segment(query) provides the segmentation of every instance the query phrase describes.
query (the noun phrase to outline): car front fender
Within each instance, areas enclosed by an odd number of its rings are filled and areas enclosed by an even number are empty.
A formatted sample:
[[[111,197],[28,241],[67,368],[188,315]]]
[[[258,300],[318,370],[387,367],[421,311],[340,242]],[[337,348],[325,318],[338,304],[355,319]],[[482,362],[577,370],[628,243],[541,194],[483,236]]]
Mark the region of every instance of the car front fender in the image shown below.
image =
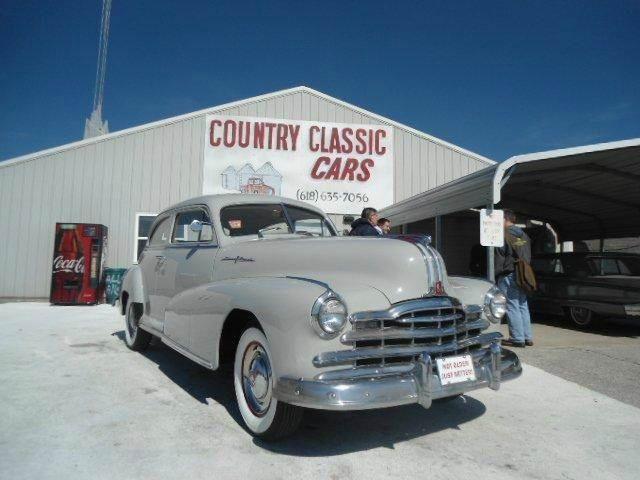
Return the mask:
[[[167,306],[166,318],[182,322],[189,322],[191,343],[190,350],[214,368],[219,367],[222,335],[226,322],[242,321],[242,317],[232,313],[239,311],[248,312],[257,319],[269,342],[273,366],[277,376],[312,377],[323,371],[313,366],[313,357],[322,352],[350,348],[340,343],[339,338],[329,339],[320,338],[312,326],[312,308],[317,299],[330,288],[343,298],[350,312],[360,310],[375,310],[388,307],[389,303],[380,292],[367,286],[358,289],[352,285],[330,285],[310,279],[293,277],[253,277],[214,282],[180,293]]]

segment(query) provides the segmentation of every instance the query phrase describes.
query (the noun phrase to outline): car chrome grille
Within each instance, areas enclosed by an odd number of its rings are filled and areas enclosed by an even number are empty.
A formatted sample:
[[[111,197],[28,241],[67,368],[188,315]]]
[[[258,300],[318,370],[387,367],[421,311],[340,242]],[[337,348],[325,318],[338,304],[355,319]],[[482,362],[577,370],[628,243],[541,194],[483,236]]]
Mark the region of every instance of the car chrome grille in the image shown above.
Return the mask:
[[[433,358],[472,353],[487,345],[493,338],[492,334],[480,333],[489,326],[488,322],[481,318],[482,308],[475,305],[464,307],[455,299],[448,297],[432,297],[399,303],[384,311],[359,312],[350,316],[351,330],[343,334],[339,339],[343,344],[352,346],[353,349],[322,353],[314,359],[314,364],[319,367],[335,365],[345,365],[353,367],[378,367],[383,368],[397,364],[405,364],[415,362],[418,356],[426,352]]]

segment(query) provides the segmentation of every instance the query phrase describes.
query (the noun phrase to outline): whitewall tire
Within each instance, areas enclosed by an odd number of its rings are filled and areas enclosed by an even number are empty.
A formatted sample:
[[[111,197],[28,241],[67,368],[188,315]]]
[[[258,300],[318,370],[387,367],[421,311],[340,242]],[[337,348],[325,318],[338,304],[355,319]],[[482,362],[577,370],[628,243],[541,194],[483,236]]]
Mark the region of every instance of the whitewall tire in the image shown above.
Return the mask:
[[[265,439],[274,440],[289,435],[295,431],[299,425],[302,418],[302,409],[279,401],[272,395],[276,376],[273,370],[268,342],[263,332],[257,328],[251,327],[244,331],[237,345],[234,364],[234,386],[238,407],[244,423],[251,434]]]
[[[139,322],[141,315],[141,306],[132,302],[129,302],[126,307],[125,322],[125,342],[130,349],[137,351],[145,350],[148,346],[153,335],[139,328]]]

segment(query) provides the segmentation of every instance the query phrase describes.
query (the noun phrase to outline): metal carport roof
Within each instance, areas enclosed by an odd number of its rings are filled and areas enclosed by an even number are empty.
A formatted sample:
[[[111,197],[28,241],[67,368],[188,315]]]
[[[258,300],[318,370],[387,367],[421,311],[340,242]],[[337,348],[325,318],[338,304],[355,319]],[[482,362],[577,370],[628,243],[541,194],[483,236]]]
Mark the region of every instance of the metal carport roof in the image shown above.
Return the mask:
[[[624,237],[640,235],[640,138],[621,141],[515,156],[505,161],[393,205],[381,211],[381,215],[391,219],[393,224],[398,225],[472,208],[482,207],[493,204],[501,208],[510,208],[522,215],[551,223],[563,240]]]

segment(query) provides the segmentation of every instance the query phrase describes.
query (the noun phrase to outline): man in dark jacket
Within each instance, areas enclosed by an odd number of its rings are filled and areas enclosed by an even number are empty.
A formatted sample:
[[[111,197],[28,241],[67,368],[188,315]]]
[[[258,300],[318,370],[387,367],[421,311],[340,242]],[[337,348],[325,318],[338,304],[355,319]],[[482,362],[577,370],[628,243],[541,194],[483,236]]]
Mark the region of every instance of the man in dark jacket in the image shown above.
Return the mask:
[[[379,218],[377,210],[373,208],[368,207],[363,209],[362,213],[360,218],[354,221],[351,225],[352,229],[349,235],[352,236],[381,236],[381,233],[375,227]]]
[[[517,347],[532,346],[533,342],[530,315],[526,294],[517,284],[515,269],[516,260],[521,259],[530,264],[531,259],[531,241],[525,232],[515,225],[516,217],[513,211],[504,209],[504,224],[505,230],[503,247],[495,249],[495,269],[497,285],[507,298],[507,313],[510,338],[502,342],[503,344]]]

